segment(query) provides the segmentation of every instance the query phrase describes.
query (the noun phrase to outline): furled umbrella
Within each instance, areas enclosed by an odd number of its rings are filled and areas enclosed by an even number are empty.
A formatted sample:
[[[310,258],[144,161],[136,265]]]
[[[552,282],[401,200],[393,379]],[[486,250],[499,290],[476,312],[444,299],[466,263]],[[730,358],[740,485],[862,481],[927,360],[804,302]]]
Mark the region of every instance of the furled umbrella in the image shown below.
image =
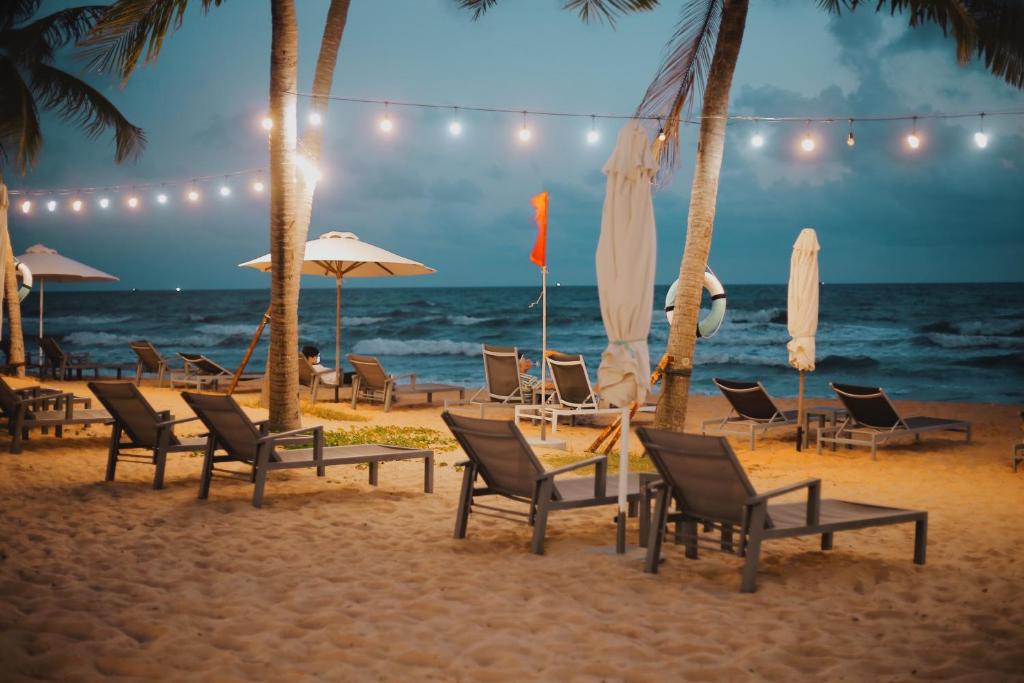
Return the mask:
[[[806,227],[800,233],[793,247],[788,290],[788,329],[791,339],[787,345],[790,365],[799,371],[797,450],[802,447],[805,418],[804,396],[805,386],[804,373],[815,371],[815,338],[818,320],[819,302],[819,280],[818,253],[820,249],[815,229]]]
[[[421,275],[435,273],[435,269],[362,241],[354,233],[333,231],[322,234],[319,238],[306,242],[302,274],[332,277],[336,279],[336,327],[335,368],[340,382],[341,291],[344,278],[357,277],[387,277]],[[272,269],[271,254],[240,264],[240,267],[248,267],[268,272]]]

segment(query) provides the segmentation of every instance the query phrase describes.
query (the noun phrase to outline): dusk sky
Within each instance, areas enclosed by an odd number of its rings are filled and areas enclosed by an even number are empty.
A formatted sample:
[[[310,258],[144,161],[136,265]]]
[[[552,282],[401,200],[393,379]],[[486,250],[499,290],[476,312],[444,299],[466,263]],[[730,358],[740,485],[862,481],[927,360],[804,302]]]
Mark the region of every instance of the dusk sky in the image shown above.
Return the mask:
[[[816,227],[822,245],[821,276],[827,282],[1020,281],[1024,239],[1024,117],[986,117],[987,150],[973,145],[978,118],[919,122],[922,148],[911,154],[903,141],[909,122],[856,124],[857,146],[846,147],[847,116],[1024,109],[1024,95],[987,73],[982,63],[957,66],[952,42],[933,29],[907,30],[905,19],[863,10],[836,18],[818,10],[812,0],[753,2],[732,94],[732,113],[786,116],[837,116],[837,124],[812,127],[819,146],[810,156],[796,151],[805,125],[730,123],[710,264],[725,283],[784,283],[792,243],[802,226]],[[566,284],[594,285],[594,257],[604,193],[603,166],[622,122],[599,119],[600,143],[587,145],[588,119],[530,118],[533,140],[525,146],[515,138],[522,119],[518,115],[463,112],[463,136],[453,139],[446,130],[452,111],[391,108],[395,131],[386,137],[376,128],[381,106],[332,102],[325,121],[324,178],[317,192],[310,236],[339,229],[437,268],[437,275],[365,285],[452,286],[536,284],[537,272],[527,259],[534,235],[529,198],[543,189],[551,193],[549,260],[551,278]],[[622,17],[615,28],[583,24],[555,0],[505,1],[476,23],[447,0],[353,1],[334,82],[334,95],[474,106],[626,114],[635,108],[658,65],[681,3],[673,1],[649,14]],[[13,190],[167,181],[265,167],[268,150],[258,122],[266,108],[270,37],[268,2],[231,0],[205,17],[193,10],[156,63],[139,71],[122,91],[115,80],[93,79],[149,137],[148,148],[137,164],[115,165],[110,135],[90,141],[52,117],[44,119],[45,149],[33,174],[6,178]],[[121,289],[268,287],[268,276],[235,267],[268,251],[267,200],[255,198],[236,180],[231,198],[217,197],[220,178],[204,184],[200,206],[186,205],[183,186],[168,188],[169,205],[156,205],[156,190],[139,191],[139,211],[120,208],[126,194],[108,193],[116,209],[99,209],[98,194],[81,196],[87,209],[75,216],[65,204],[55,214],[10,215],[15,252],[39,242],[120,277]],[[697,128],[685,128],[679,169],[655,197],[659,241],[657,283],[674,279],[681,255]],[[328,0],[300,1],[301,88],[309,89]],[[760,150],[748,144],[755,127],[767,140]],[[308,286],[331,286],[311,277]],[[300,122],[308,104],[300,100]]]

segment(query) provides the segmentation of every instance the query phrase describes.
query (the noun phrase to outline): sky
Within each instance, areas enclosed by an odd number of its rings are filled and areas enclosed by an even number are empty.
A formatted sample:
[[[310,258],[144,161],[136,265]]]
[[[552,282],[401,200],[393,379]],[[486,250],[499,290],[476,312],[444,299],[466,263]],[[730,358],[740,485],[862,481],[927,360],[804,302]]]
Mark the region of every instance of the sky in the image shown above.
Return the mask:
[[[758,0],[752,4],[732,90],[732,114],[838,118],[838,123],[810,127],[818,146],[812,155],[797,151],[806,124],[729,123],[710,263],[725,284],[785,283],[792,243],[803,226],[818,229],[821,277],[827,282],[1019,281],[1024,242],[1024,117],[987,117],[988,149],[973,145],[978,118],[918,122],[921,148],[907,151],[907,122],[855,124],[856,147],[845,146],[849,117],[930,112],[1024,110],[1024,95],[985,71],[983,64],[957,65],[952,41],[932,28],[906,29],[906,20],[862,9],[836,18],[825,13],[811,0]],[[120,277],[114,288],[263,288],[269,276],[236,266],[268,251],[268,205],[227,173],[267,166],[266,134],[258,126],[267,104],[270,34],[269,2],[230,0],[205,16],[193,8],[158,58],[122,87],[116,79],[85,75],[148,135],[148,148],[136,164],[115,165],[111,135],[92,140],[50,115],[44,118],[45,146],[37,167],[27,176],[6,178],[12,190],[178,181],[208,175],[198,206],[183,201],[187,187],[169,186],[167,206],[156,205],[157,189],[136,190],[142,204],[133,212],[122,207],[130,191],[109,193],[111,209],[98,208],[99,193],[79,193],[86,208],[75,215],[64,202],[57,212],[11,213],[11,236],[17,254],[37,242]],[[462,112],[463,134],[455,139],[446,131],[453,111],[391,107],[392,134],[380,134],[381,106],[332,102],[324,120],[323,179],[317,190],[310,235],[339,229],[438,269],[429,277],[364,280],[367,286],[535,285],[539,274],[528,258],[535,234],[529,198],[544,189],[550,193],[549,270],[551,279],[566,285],[595,285],[594,262],[605,184],[602,170],[622,121],[597,120],[600,142],[587,144],[590,119],[529,118],[533,139],[525,146],[516,139],[522,115]],[[668,1],[657,11],[620,18],[615,26],[582,23],[557,0],[506,1],[476,22],[448,0],[353,0],[334,78],[333,95],[444,104],[589,113],[630,113],[641,99],[677,21],[681,0]],[[679,167],[660,183],[654,198],[658,234],[657,283],[669,283],[678,274],[698,128],[684,127]],[[300,89],[310,87],[328,0],[300,0]],[[66,54],[61,65],[79,72],[83,63]],[[760,150],[748,143],[754,132],[766,137]],[[323,279],[307,278],[303,286],[333,286]],[[224,199],[216,191],[225,181],[234,191]],[[46,2],[43,12],[77,2]],[[309,103],[299,100],[300,122]]]

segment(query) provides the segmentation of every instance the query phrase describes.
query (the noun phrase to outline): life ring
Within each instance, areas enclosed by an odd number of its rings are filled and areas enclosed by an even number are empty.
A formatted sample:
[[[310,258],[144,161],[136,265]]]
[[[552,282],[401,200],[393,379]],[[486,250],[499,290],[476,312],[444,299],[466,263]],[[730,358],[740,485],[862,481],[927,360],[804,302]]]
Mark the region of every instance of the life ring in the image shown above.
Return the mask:
[[[705,270],[703,287],[709,292],[711,299],[711,312],[699,321],[697,332],[698,338],[710,338],[717,333],[724,319],[727,306],[727,300],[724,288],[720,281],[709,268]],[[668,291],[665,302],[665,311],[670,326],[672,322],[679,280],[673,282]]]
[[[32,289],[33,283],[33,277],[28,265],[15,259],[15,263],[16,271],[20,274],[22,282],[18,292],[19,302],[24,300],[28,296]]]

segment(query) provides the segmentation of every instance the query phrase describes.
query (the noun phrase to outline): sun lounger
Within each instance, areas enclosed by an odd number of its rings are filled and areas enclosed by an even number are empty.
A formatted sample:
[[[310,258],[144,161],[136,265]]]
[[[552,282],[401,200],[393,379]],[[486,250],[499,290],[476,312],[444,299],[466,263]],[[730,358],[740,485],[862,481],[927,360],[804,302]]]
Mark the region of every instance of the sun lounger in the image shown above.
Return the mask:
[[[877,446],[895,438],[913,435],[918,442],[922,433],[941,431],[965,433],[967,443],[971,441],[971,424],[967,421],[921,416],[902,418],[882,388],[877,388],[835,383],[830,383],[848,413],[847,419],[837,427],[818,430],[817,449],[819,454],[824,443],[869,446],[873,460],[877,459]]]
[[[100,370],[114,370],[119,380],[124,370],[134,367],[130,364],[102,363],[92,361],[88,353],[78,354],[65,353],[53,337],[42,337],[38,341],[43,354],[40,376],[51,373],[54,379],[65,380],[75,377],[81,379],[84,371],[91,371],[98,379]]]
[[[155,411],[134,383],[128,382],[89,382],[88,387],[110,414],[113,420],[106,471],[105,480],[114,482],[117,464],[121,461],[155,465],[153,489],[162,489],[167,456],[169,453],[202,452],[206,449],[206,437],[181,438],[174,434],[174,426],[199,419],[195,417],[176,419],[167,411]],[[123,453],[127,451],[150,450],[152,455],[144,456],[137,453]]]
[[[488,420],[456,415],[446,411],[441,415],[469,459],[461,465],[465,468],[453,536],[457,539],[465,538],[470,514],[479,509],[479,514],[528,523],[534,528],[531,547],[533,553],[542,555],[548,515],[554,511],[617,504],[616,480],[609,484],[607,474],[607,457],[599,456],[552,470],[545,470],[513,421]],[[642,499],[641,487],[654,477],[634,473],[629,476],[629,500],[632,513]],[[527,511],[511,510],[477,502],[485,496],[497,496],[528,505]],[[595,477],[560,476],[585,467],[596,467]],[[647,513],[641,516],[641,538],[645,538]],[[477,478],[483,479],[484,487],[476,487]]]
[[[426,395],[427,403],[433,403],[433,394],[457,392],[462,400],[465,395],[465,387],[442,384],[417,383],[415,374],[396,376],[387,374],[377,358],[353,354],[348,354],[347,359],[356,371],[352,388],[352,409],[357,408],[358,400],[361,399],[383,403],[385,412],[389,411],[392,404],[404,396],[415,394]],[[410,378],[410,384],[397,384],[401,376]]]
[[[144,373],[157,374],[157,387],[162,386],[165,376],[170,382],[170,375],[178,368],[172,368],[167,360],[157,350],[152,343],[147,340],[130,341],[130,346],[139,359],[136,366],[136,385],[141,383]]]
[[[698,525],[722,532],[719,544],[707,548],[737,554],[746,559],[742,574],[741,593],[754,592],[762,541],[798,536],[821,535],[821,550],[831,550],[835,532],[904,523],[915,523],[914,563],[924,565],[926,558],[928,512],[821,498],[821,479],[811,479],[758,494],[725,438],[683,434],[641,427],[636,432],[663,480],[654,487],[657,494],[647,547],[646,572],[656,574],[661,558],[661,550],[667,523],[679,524],[688,559],[698,559]],[[773,498],[804,489],[808,490],[806,502],[774,503]],[[674,500],[678,511],[669,513],[669,503]],[[734,546],[734,534],[739,532],[738,544]]]
[[[723,435],[748,436],[751,450],[755,450],[757,434],[764,434],[773,429],[798,426],[798,414],[796,410],[784,411],[778,407],[760,382],[735,381],[715,378],[714,382],[731,405],[731,412],[723,418],[707,420],[702,423],[702,434],[706,434],[710,431]]]
[[[308,387],[310,392],[310,401],[314,403],[317,401],[317,395],[321,386],[325,386],[333,389],[335,402],[339,402],[339,391],[340,387],[338,383],[328,383],[323,381],[325,376],[335,372],[331,369],[316,370],[303,353],[298,352],[298,371],[300,387]]]
[[[335,465],[369,464],[369,484],[377,486],[380,462],[415,459],[424,459],[424,492],[431,493],[433,489],[433,451],[377,444],[368,444],[325,447],[322,425],[274,434],[268,432],[266,421],[253,423],[232,397],[227,396],[182,392],[182,396],[209,431],[199,492],[199,499],[208,499],[215,464],[229,461],[245,463],[252,467],[251,479],[254,483],[253,506],[261,508],[266,479],[271,470],[316,467],[318,477],[325,476],[325,467]],[[309,445],[313,448],[285,449],[281,447]]]
[[[74,425],[86,426],[97,423],[110,423],[111,417],[105,410],[91,409],[91,400],[84,397],[78,397],[71,393],[61,393],[43,389],[16,390],[9,386],[6,381],[0,378],[0,405],[7,420],[7,429],[11,436],[10,453],[21,453],[22,440],[28,438],[29,430],[33,428],[41,428],[44,433],[52,426],[58,438],[63,436],[63,427]],[[80,410],[77,405],[84,405]]]
[[[193,386],[198,390],[219,390],[221,382],[231,382],[235,372],[230,371],[204,355],[178,352],[184,363],[184,371],[181,375],[171,374],[169,383],[172,388],[176,386]],[[262,380],[263,375],[259,373],[248,373],[241,376],[239,381],[247,381],[251,383],[255,380]]]

